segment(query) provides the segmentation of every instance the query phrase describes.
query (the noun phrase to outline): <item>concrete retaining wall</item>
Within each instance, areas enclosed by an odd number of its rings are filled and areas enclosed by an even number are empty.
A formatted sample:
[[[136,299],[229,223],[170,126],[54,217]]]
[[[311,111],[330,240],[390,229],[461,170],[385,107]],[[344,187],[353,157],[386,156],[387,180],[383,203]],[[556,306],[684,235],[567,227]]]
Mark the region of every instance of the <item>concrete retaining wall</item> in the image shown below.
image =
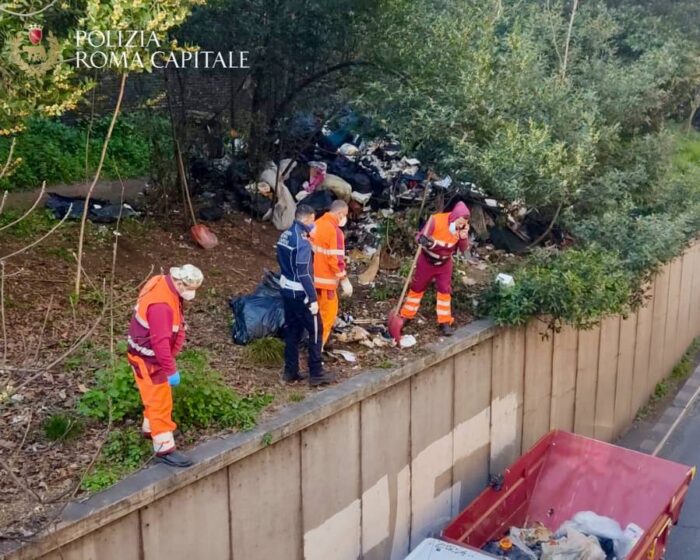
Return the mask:
[[[488,322],[476,322],[460,330],[457,337],[433,347],[430,354],[392,371],[369,371],[289,408],[254,431],[204,443],[193,452],[199,464],[179,473],[160,464],[142,471],[84,503],[70,506],[54,532],[7,555],[7,559],[96,560],[190,560],[197,557],[213,560],[312,560],[401,559],[421,540],[444,525],[485,487],[490,473],[498,473],[552,428],[560,428],[611,441],[625,430],[655,387],[670,371],[700,329],[700,243],[665,268],[648,288],[648,305],[630,317],[609,317],[594,329],[579,332],[569,328],[543,339],[544,324],[538,321],[519,329],[498,329]]]

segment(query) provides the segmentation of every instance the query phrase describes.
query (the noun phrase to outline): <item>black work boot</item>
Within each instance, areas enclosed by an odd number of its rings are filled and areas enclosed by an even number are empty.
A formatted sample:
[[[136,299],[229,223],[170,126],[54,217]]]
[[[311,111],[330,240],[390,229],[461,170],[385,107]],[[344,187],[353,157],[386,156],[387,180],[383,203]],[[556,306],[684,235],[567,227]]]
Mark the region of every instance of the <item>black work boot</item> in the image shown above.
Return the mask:
[[[156,455],[156,461],[163,463],[169,466],[176,467],[188,467],[193,465],[193,461],[189,457],[183,453],[177,451],[173,451],[164,455]]]
[[[289,374],[286,372],[282,372],[281,377],[282,380],[287,383],[294,383],[302,381],[307,378],[305,374],[299,372],[293,375]]]
[[[446,323],[442,323],[439,327],[441,334],[446,337],[449,337],[454,335],[455,329],[450,324]]]
[[[313,387],[331,384],[335,381],[335,374],[327,372],[317,376],[311,376],[309,379],[309,384]]]

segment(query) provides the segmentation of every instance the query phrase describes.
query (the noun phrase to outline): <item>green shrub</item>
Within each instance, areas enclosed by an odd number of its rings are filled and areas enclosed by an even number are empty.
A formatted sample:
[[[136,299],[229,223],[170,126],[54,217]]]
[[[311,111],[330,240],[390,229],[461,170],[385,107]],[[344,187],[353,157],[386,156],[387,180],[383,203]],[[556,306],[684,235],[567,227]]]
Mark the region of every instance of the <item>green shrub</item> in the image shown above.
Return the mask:
[[[112,485],[130,473],[138,469],[152,454],[151,444],[143,437],[138,429],[129,428],[115,430],[109,433],[106,441],[102,448],[100,456],[93,469],[84,479],[82,483],[82,489],[94,492],[101,490]]]
[[[626,271],[617,256],[595,247],[583,249],[572,249],[562,252],[537,251],[523,267],[514,273],[515,286],[506,288],[496,282],[481,298],[480,311],[493,317],[498,325],[523,325],[533,316],[543,315],[551,318],[551,326],[557,328],[564,322],[579,328],[589,328],[603,316],[625,312],[632,295],[633,287],[630,274]]]
[[[183,432],[193,428],[204,428],[215,427],[249,429],[254,426],[259,413],[273,398],[265,394],[258,394],[242,397],[224,383],[219,373],[210,368],[207,354],[196,350],[187,350],[177,358],[181,374],[181,384],[174,388],[174,403],[173,418]],[[100,370],[96,376],[96,386],[85,394],[79,402],[78,409],[81,414],[103,421],[107,420],[111,414],[113,421],[118,422],[127,419],[139,420],[142,413],[142,405],[131,367],[123,357],[114,367]]]
[[[14,157],[22,159],[10,176],[0,180],[0,189],[15,190],[26,188],[38,188],[44,180],[49,184],[85,181],[85,151],[90,121],[85,120],[71,126],[56,120],[41,118],[29,119],[26,130],[17,136]],[[160,124],[162,117],[149,115],[147,119],[152,125],[144,126],[144,116],[141,112],[121,116],[117,121],[109,145],[103,174],[104,178],[125,178],[146,175],[150,170],[154,142],[150,136],[165,129]],[[88,173],[93,173],[96,169],[111,115],[95,119],[90,134],[88,157]],[[0,138],[0,161],[5,161],[12,141],[8,138]]]
[[[49,210],[36,210],[14,225],[2,231],[2,233],[13,237],[25,239],[34,239],[47,232],[58,223]],[[0,215],[0,228],[8,225],[19,219],[25,212],[12,209],[5,209]],[[64,223],[64,228],[68,225]]]
[[[95,387],[84,394],[78,404],[78,411],[83,415],[103,421],[107,421],[111,417],[114,422],[119,422],[127,418],[137,419],[141,416],[142,408],[139,393],[134,380],[133,371],[126,359],[122,358],[112,367],[97,370]]]
[[[243,349],[244,358],[249,362],[258,365],[267,367],[282,366],[284,359],[284,342],[278,338],[270,337],[265,337],[251,342]]]
[[[71,415],[64,413],[55,413],[45,420],[43,424],[44,433],[46,438],[52,441],[67,440],[72,439],[81,434],[83,430],[83,426],[80,420]]]

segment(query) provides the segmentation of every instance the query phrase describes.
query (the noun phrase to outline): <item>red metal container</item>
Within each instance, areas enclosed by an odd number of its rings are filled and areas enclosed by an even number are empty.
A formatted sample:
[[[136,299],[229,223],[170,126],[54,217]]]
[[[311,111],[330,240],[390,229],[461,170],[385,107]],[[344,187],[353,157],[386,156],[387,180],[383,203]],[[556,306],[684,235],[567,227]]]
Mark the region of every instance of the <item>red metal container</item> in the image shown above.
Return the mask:
[[[616,520],[623,528],[629,523],[636,523],[645,533],[626,560],[660,560],[664,554],[670,529],[677,521],[695,469],[686,466],[566,432],[553,431],[540,440],[531,450],[517,460],[504,474],[504,482],[499,492],[489,487],[460,513],[442,533],[444,540],[479,549],[490,541],[502,537],[512,526],[523,527],[540,522],[555,532],[562,523],[581,511],[591,511]]]

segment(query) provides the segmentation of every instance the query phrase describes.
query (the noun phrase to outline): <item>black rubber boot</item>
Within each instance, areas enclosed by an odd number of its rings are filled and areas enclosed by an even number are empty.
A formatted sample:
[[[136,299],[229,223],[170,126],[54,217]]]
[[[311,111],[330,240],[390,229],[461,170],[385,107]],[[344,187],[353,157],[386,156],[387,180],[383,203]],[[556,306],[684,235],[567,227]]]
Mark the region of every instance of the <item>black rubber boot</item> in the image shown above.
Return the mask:
[[[281,377],[282,381],[286,383],[294,383],[302,381],[308,378],[306,375],[300,372],[293,376],[289,375],[285,372],[282,372]]]
[[[439,328],[442,335],[446,337],[449,337],[454,335],[455,330],[451,325],[447,323],[442,323]]]
[[[164,455],[157,455],[156,458],[157,462],[160,462],[173,467],[188,467],[193,465],[193,461],[189,457],[183,453],[177,451],[173,451],[169,453]]]
[[[318,376],[311,376],[309,379],[309,384],[313,387],[328,385],[335,381],[335,375],[332,373],[325,373]]]

